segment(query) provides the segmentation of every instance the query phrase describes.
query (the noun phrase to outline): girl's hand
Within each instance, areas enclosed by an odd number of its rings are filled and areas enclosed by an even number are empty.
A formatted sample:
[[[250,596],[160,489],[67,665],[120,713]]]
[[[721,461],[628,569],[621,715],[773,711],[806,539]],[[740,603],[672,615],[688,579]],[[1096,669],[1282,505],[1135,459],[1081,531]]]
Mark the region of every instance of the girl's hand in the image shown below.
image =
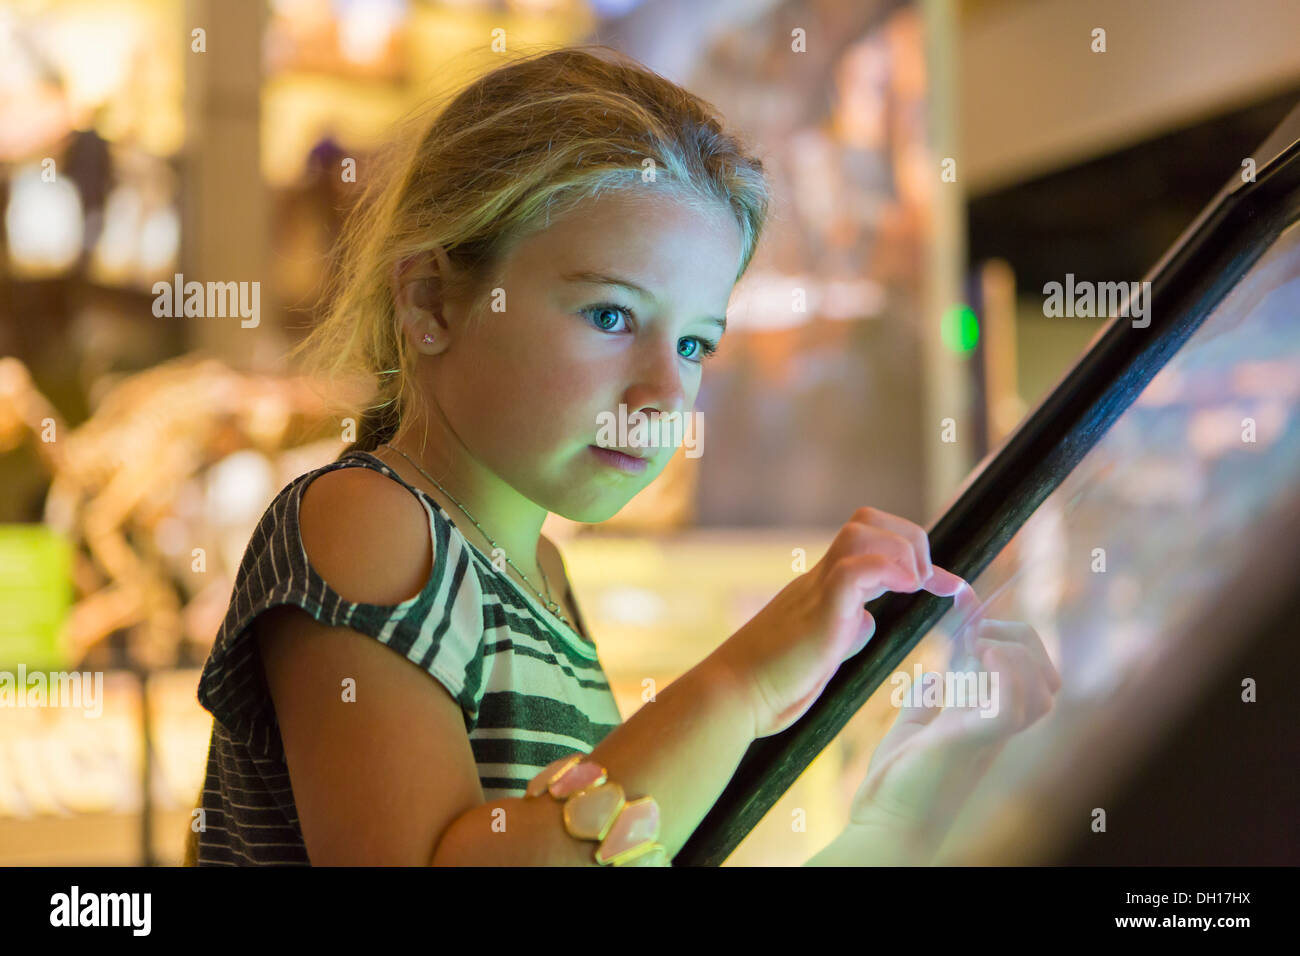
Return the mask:
[[[895,723],[872,755],[867,775],[853,800],[848,830],[859,829],[864,837],[891,829],[919,857],[926,858],[937,849],[960,808],[1009,738],[1049,713],[1062,682],[1037,634],[1025,623],[984,620],[969,651],[960,646],[949,666],[954,673],[987,671],[987,682],[973,706],[923,707],[906,700]]]
[[[761,738],[788,728],[811,706],[844,660],[860,651],[875,633],[875,622],[863,605],[887,591],[912,592],[923,589],[944,597],[970,591],[963,580],[931,563],[927,533],[914,523],[874,508],[862,508],[841,528],[822,560],[779,592],[769,604],[714,652],[709,662],[724,667],[744,690],[754,716],[754,737]]]

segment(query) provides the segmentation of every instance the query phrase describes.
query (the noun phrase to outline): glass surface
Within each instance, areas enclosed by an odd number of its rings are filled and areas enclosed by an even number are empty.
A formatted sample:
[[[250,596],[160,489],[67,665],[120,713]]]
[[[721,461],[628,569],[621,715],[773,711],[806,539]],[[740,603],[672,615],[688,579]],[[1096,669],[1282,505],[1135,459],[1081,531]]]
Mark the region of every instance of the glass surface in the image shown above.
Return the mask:
[[[1191,658],[1209,656],[1204,646],[1188,647],[1184,639],[1208,607],[1233,603],[1229,582],[1246,567],[1280,513],[1295,513],[1300,506],[1300,223],[1287,228],[984,571],[972,582],[978,606],[954,606],[905,661],[900,672],[962,670],[952,654],[984,619],[1026,623],[1038,634],[1063,679],[1052,712],[1011,739],[963,811],[938,861],[1000,862],[995,857],[962,855],[977,844],[996,848],[999,835],[1020,831],[1019,845],[1029,846],[1026,830],[1046,821],[1026,821],[1025,812],[1064,779],[1079,792],[1095,791],[1102,779],[1082,757],[1084,739],[1105,726],[1118,755],[1132,736],[1148,735],[1170,719],[1169,703],[1195,688],[1167,680],[1170,669],[1193,671]],[[885,682],[866,705],[878,715],[897,685]],[[1129,723],[1114,725],[1122,697]],[[1052,837],[1045,828],[1037,836],[1042,854]],[[1238,635],[1223,632],[1218,642],[1230,646]],[[1075,818],[1076,835],[1088,823]],[[859,761],[853,783],[863,779]]]

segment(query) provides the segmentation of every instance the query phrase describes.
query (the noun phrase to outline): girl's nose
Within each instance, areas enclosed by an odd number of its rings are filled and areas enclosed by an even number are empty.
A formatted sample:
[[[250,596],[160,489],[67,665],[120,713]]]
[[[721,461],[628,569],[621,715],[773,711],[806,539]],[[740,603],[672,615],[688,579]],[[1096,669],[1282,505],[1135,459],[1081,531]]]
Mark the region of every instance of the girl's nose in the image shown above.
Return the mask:
[[[686,396],[683,384],[681,365],[685,360],[676,353],[675,346],[669,349],[659,346],[636,367],[634,384],[628,388],[625,400],[628,408],[641,410],[648,416],[657,411],[664,414],[684,411]]]

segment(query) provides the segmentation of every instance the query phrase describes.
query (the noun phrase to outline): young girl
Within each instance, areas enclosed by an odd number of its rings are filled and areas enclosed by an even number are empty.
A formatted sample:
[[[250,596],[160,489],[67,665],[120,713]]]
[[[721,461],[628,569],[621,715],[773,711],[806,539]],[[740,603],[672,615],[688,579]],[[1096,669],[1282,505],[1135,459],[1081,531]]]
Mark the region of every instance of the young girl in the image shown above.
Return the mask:
[[[195,849],[197,864],[668,865],[723,789],[751,741],[787,728],[810,707],[843,660],[865,646],[875,627],[862,605],[887,590],[956,594],[964,582],[932,564],[922,528],[868,507],[851,516],[824,558],[709,656],[623,723],[556,547],[539,533],[549,511],[586,523],[609,519],[661,472],[673,447],[599,448],[601,414],[639,411],[649,417],[692,412],[708,357],[718,347],[732,290],[751,260],[770,203],[762,167],[697,98],[621,56],[599,47],[565,49],[513,62],[477,80],[450,102],[392,175],[359,205],[332,310],[304,344],[321,372],[365,372],[380,395],[363,419],[357,441],[335,461],[299,477],[278,494],[253,534],[197,695],[215,717]],[[903,715],[854,809],[853,822],[817,862],[880,862],[923,850],[916,836],[932,822],[941,752],[945,794],[956,792],[951,728],[941,746],[916,733],[933,715]],[[1029,723],[1050,704],[1051,666],[1036,639],[1017,632],[1000,639]],[[968,783],[997,744],[964,747]]]

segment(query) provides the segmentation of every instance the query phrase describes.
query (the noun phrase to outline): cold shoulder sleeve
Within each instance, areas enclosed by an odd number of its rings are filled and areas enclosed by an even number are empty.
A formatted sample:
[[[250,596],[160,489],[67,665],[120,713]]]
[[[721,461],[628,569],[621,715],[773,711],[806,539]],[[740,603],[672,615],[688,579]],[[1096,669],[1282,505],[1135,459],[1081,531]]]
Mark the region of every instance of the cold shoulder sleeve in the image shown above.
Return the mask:
[[[389,470],[359,458],[345,458],[298,477],[277,495],[255,528],[237,571],[230,603],[200,677],[197,699],[232,736],[255,754],[273,758],[284,757],[274,710],[251,625],[259,613],[285,603],[302,609],[323,625],[352,628],[399,653],[441,683],[463,709],[467,732],[476,726],[484,690],[484,606],[481,581],[465,547],[453,533],[447,517],[417,494],[429,520],[434,563],[429,579],[419,594],[394,606],[349,602],[332,589],[310,564],[298,530],[299,505],[306,488],[315,477],[337,467],[372,467],[416,493]]]

